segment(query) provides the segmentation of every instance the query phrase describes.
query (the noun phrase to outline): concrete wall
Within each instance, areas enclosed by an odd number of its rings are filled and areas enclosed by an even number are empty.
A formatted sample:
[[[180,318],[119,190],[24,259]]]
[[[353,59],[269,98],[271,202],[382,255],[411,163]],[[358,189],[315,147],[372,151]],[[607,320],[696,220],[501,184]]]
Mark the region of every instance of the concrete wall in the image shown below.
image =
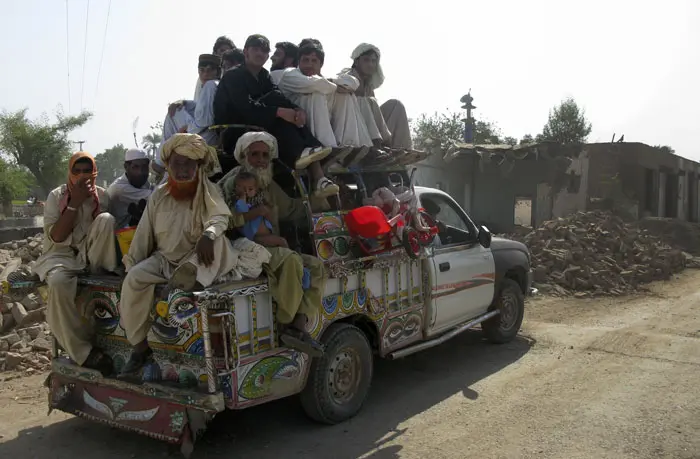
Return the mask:
[[[447,193],[470,214],[471,188],[474,161],[470,158],[460,157],[447,164],[442,158],[442,154],[433,154],[416,166],[415,184],[421,186],[434,188],[438,188]]]
[[[672,217],[696,221],[700,212],[700,203],[698,197],[698,176],[700,172],[700,164],[640,143],[586,144],[586,150],[590,158],[589,171],[589,199],[615,199],[623,206],[637,206],[639,216],[646,214],[664,217]],[[649,209],[645,208],[647,192],[649,186],[653,200]],[[647,170],[651,171],[653,180],[650,184],[647,179]],[[612,182],[617,182],[617,190]],[[670,192],[675,195],[669,197]]]
[[[578,211],[584,211],[587,209],[589,172],[589,154],[584,150],[577,158],[572,158],[572,163],[566,171],[566,175],[573,176],[571,180],[578,180],[578,189],[566,187],[559,191],[553,200],[551,213],[554,218],[566,216]]]

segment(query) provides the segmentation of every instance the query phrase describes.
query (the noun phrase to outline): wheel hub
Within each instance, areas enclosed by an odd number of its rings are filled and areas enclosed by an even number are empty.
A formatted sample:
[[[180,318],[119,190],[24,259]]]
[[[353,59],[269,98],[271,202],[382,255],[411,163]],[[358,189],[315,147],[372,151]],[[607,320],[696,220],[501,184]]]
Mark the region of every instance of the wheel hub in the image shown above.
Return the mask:
[[[334,358],[330,366],[328,382],[331,396],[336,403],[341,404],[346,402],[354,396],[361,377],[359,357],[352,349],[342,349]]]
[[[517,313],[517,299],[512,295],[507,293],[502,296],[499,309],[500,315],[500,324],[502,329],[507,330],[513,327],[516,321]]]

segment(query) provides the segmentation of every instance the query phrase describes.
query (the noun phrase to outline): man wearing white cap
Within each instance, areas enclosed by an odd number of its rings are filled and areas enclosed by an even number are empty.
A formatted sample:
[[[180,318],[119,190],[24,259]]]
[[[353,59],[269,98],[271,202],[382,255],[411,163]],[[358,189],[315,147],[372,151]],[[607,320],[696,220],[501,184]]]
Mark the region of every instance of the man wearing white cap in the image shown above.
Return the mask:
[[[116,218],[116,229],[137,225],[146,203],[154,188],[148,181],[150,161],[145,151],[137,149],[131,149],[126,152],[124,165],[125,173],[111,184],[106,191],[109,198],[109,212]]]

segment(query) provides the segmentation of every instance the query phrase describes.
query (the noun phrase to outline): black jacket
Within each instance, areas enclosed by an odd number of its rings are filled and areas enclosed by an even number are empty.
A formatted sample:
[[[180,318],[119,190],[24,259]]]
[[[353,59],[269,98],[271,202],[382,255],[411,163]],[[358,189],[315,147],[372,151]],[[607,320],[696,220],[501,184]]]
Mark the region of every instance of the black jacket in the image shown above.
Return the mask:
[[[257,79],[243,65],[235,69],[225,72],[219,83],[213,106],[214,110],[215,124],[243,124],[254,125],[268,129],[277,121],[277,108],[298,108],[281,93],[273,83],[267,70],[261,69]]]

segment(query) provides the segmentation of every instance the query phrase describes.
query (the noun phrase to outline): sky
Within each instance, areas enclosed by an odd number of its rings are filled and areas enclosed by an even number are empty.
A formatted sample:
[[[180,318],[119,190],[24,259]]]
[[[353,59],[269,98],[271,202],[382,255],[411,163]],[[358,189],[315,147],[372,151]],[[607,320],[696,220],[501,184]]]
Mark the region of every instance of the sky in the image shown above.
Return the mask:
[[[507,136],[537,135],[547,121],[548,111],[566,97],[574,97],[594,127],[588,142],[609,142],[614,133],[628,141],[672,146],[680,156],[700,161],[700,26],[700,0],[589,0],[585,1],[561,0],[427,1],[355,0],[351,3],[307,0],[303,3],[275,0],[261,2],[155,0],[1,0],[0,51],[5,69],[0,73],[0,111],[28,108],[30,117],[52,116],[60,106],[64,113],[78,114],[81,109],[93,111],[94,117],[70,139],[86,141],[84,149],[97,154],[118,143],[133,147],[132,122],[138,117],[137,135],[139,142],[153,124],[164,119],[169,101],[192,98],[197,78],[197,55],[210,52],[216,37],[227,34],[240,48],[249,34],[262,33],[273,43],[312,37],[321,40],[326,54],[323,73],[329,77],[351,64],[350,53],[360,42],[372,43],[381,49],[385,83],[376,93],[381,102],[394,97],[404,102],[410,117],[460,109],[460,98],[471,89],[477,118],[495,122]]]

